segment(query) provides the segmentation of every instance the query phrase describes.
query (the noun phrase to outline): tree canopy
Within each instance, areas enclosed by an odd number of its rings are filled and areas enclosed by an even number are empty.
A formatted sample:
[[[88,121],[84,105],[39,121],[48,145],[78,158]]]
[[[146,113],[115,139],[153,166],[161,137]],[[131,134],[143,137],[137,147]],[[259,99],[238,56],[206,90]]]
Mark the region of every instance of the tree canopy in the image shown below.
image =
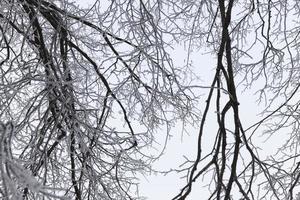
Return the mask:
[[[202,0],[190,1],[158,0],[106,1],[94,0],[90,6],[82,7],[70,0],[1,0],[0,5],[0,88],[0,198],[8,199],[139,199],[137,174],[151,171],[151,165],[161,154],[155,156],[148,152],[155,143],[158,134],[163,134],[167,140],[174,124],[178,122],[188,123],[198,128],[196,157],[191,159],[190,167],[178,170],[185,174],[187,182],[173,199],[182,200],[187,198],[204,176],[211,180],[204,189],[210,191],[210,196],[200,198],[211,199],[298,199],[300,171],[298,147],[299,117],[299,49],[299,11],[300,5],[298,1],[252,0]],[[254,97],[263,108],[255,123],[248,128],[243,125],[246,120],[241,117],[240,109],[243,105],[239,90],[256,90]],[[260,134],[279,138],[283,131],[285,141],[275,155],[262,156],[259,150],[261,146],[255,141]],[[200,49],[206,51],[215,62],[215,66],[193,66],[191,55]],[[185,64],[180,66],[172,61],[172,48],[183,45],[186,50]],[[200,72],[203,67],[214,69],[214,75],[209,86],[203,86],[198,77],[207,75]],[[215,132],[208,131],[208,124],[217,127]],[[205,143],[213,143],[209,150],[204,149]],[[214,136],[208,142],[206,135]],[[166,131],[161,131],[161,127],[166,127]],[[199,104],[204,98],[206,103]]]

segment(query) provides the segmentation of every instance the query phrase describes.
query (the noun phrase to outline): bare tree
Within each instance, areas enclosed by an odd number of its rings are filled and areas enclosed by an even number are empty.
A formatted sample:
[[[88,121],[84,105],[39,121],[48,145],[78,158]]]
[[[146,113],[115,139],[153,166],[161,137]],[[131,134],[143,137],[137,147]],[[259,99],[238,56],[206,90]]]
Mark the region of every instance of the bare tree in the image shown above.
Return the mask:
[[[158,25],[159,16],[152,15],[160,8],[158,2],[128,1],[97,1],[89,8],[84,9],[66,0],[1,0],[0,5],[0,59],[0,89],[0,118],[2,122],[0,135],[1,141],[0,163],[1,167],[0,198],[11,199],[136,199],[137,189],[136,173],[142,173],[149,168],[149,162],[155,158],[144,152],[143,147],[148,147],[153,141],[156,127],[163,124],[170,128],[175,119],[197,118],[197,114],[193,113],[193,96],[188,87],[180,84],[181,74],[185,68],[174,68],[169,56],[165,51],[165,43]]]
[[[163,1],[161,7],[169,7],[168,14],[163,15],[163,22],[168,26],[169,34],[176,40],[185,40],[189,51],[195,48],[206,48],[216,60],[215,73],[207,97],[203,112],[198,139],[198,151],[192,165],[187,168],[187,183],[173,199],[180,200],[186,199],[192,191],[194,183],[203,180],[212,180],[208,183],[204,182],[211,195],[203,199],[298,199],[300,170],[299,159],[299,98],[299,66],[299,1],[250,0],[252,1],[227,0],[209,1],[200,0],[198,1]],[[257,92],[259,102],[265,103],[265,108],[262,112],[263,117],[250,127],[243,127],[243,121],[247,120],[241,118],[239,108],[243,105],[238,96],[238,85],[244,89],[250,88],[254,85],[259,85]],[[287,132],[288,136],[284,136],[286,141],[275,155],[261,156],[259,152],[260,144],[253,142],[259,133],[281,139],[278,133]],[[215,121],[209,121],[211,127],[214,122],[218,129],[212,138],[207,124],[208,113],[215,113]],[[203,155],[205,143],[210,143],[214,144],[207,155]],[[204,138],[208,135],[214,140],[209,142]]]

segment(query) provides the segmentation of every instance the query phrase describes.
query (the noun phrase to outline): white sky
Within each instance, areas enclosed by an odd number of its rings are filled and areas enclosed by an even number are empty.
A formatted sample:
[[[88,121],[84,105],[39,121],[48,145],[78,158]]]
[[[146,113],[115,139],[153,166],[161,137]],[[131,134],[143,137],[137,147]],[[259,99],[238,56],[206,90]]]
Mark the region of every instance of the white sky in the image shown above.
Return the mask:
[[[183,156],[187,156],[191,160],[195,159],[197,150],[198,127],[189,127],[189,135],[185,134],[182,138],[180,122],[177,127],[172,130],[173,137],[169,142],[165,152],[161,159],[154,163],[154,167],[163,171],[167,171],[171,168],[178,168],[185,160]],[[173,172],[165,176],[157,174],[147,177],[147,179],[141,179],[140,192],[143,196],[146,196],[148,200],[167,199],[171,199],[178,194],[180,190],[186,183],[186,179],[180,178],[185,175],[185,173],[177,174]],[[203,81],[201,85],[208,86],[211,82],[214,74],[215,60],[209,55],[204,55],[200,52],[195,52],[191,58],[194,64],[195,72],[198,73]],[[247,91],[243,92],[240,92],[239,97],[240,103],[241,101],[240,110],[241,117],[244,127],[248,127],[257,121],[256,117],[259,110],[254,97],[249,99],[249,96],[253,96],[253,91]],[[205,197],[209,196],[207,188],[202,188],[197,182],[193,187],[192,193],[188,196],[187,200],[192,200],[199,199],[199,197]],[[183,49],[177,48],[172,55],[175,63],[179,64],[183,64],[186,53]],[[211,137],[215,137],[216,130],[213,128],[217,125],[211,121],[215,121],[215,116],[208,117],[205,129],[205,135],[210,132],[214,135]],[[204,102],[207,97],[206,93],[202,98],[202,107],[199,109],[203,110],[204,106]],[[204,92],[204,90],[199,90],[199,92]],[[201,183],[201,178],[197,181]],[[212,113],[215,110],[211,110]],[[209,147],[211,144],[207,144]]]

